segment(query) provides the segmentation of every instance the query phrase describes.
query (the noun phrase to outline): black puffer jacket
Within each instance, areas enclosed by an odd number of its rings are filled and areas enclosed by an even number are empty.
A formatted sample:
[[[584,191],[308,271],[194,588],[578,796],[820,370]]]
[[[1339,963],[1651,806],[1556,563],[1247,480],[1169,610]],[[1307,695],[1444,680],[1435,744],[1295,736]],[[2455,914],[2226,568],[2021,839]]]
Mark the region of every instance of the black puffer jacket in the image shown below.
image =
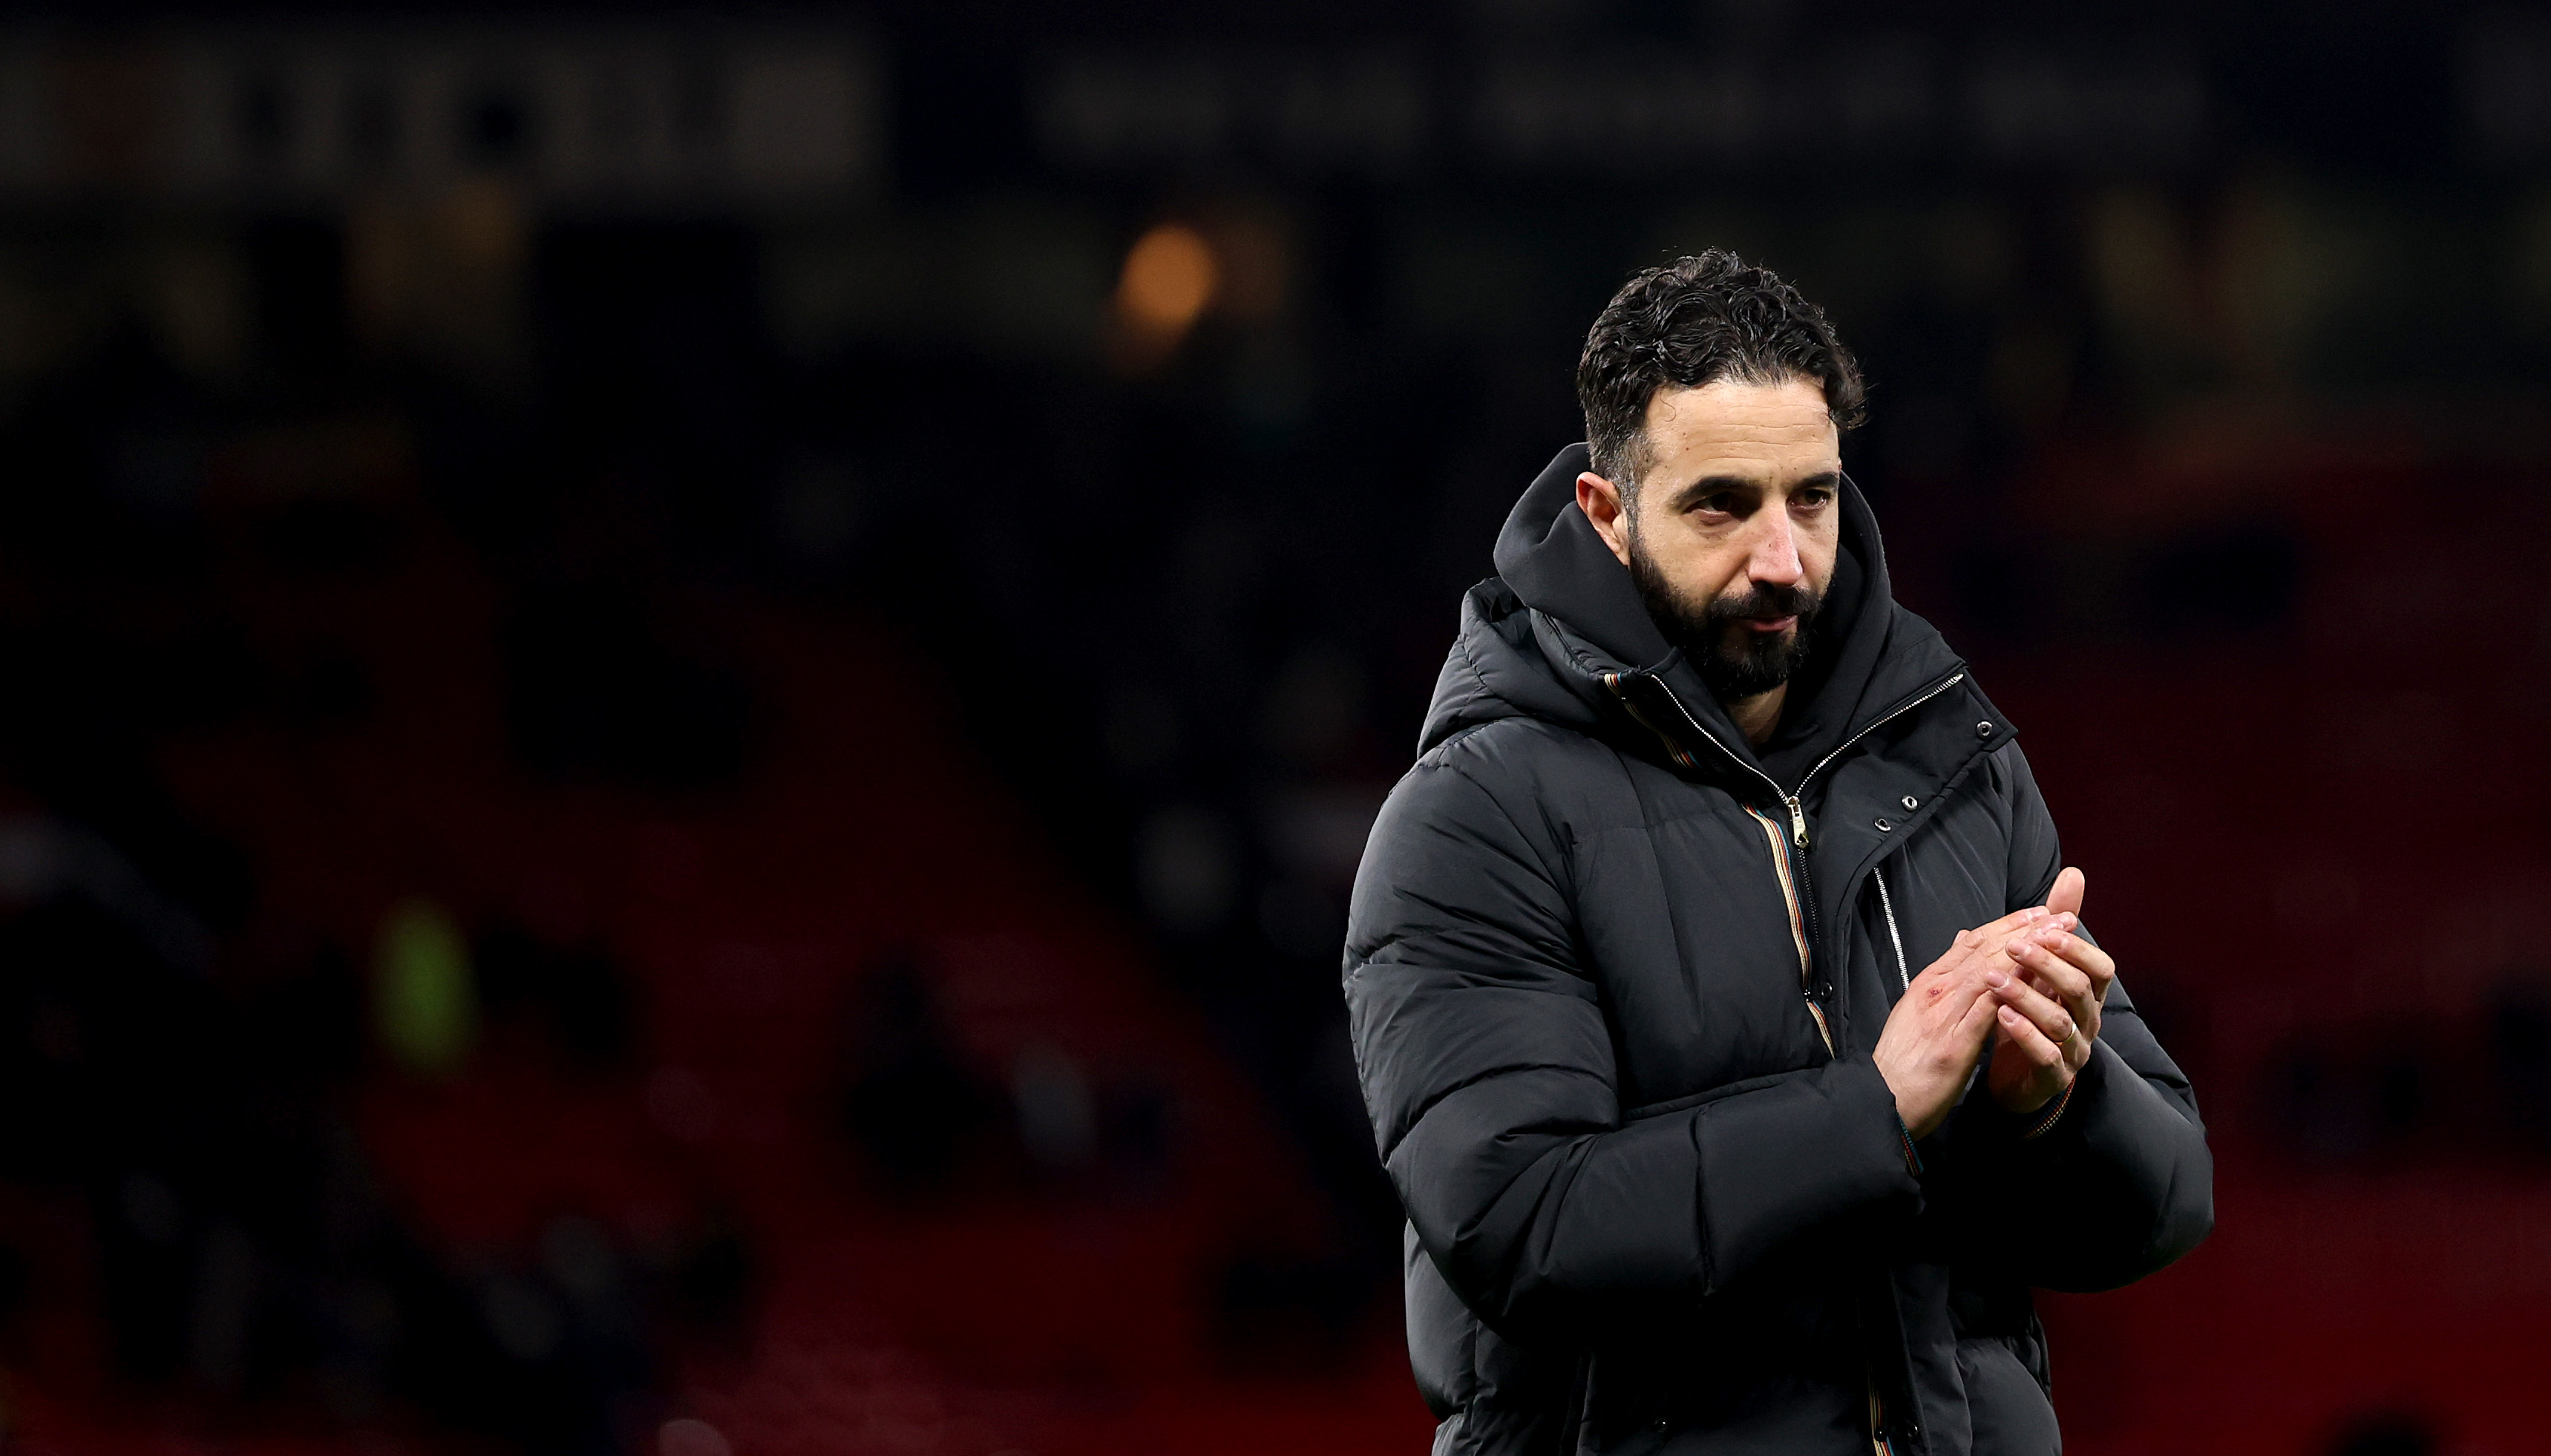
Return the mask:
[[[1440,1424],[1435,1452],[1809,1452],[2054,1453],[2059,1444],[2029,1288],[2106,1289],[2161,1269],[2211,1228],[2211,1164],[2189,1085],[2117,987],[2068,1108],[2035,1139],[1976,1087],[1937,1134],[1909,1148],[1871,1053],[1902,981],[1944,952],[1957,932],[2044,899],[2060,866],[2056,833],[2009,725],[1931,627],[1891,602],[1875,524],[1857,491],[1846,489],[1844,543],[1811,677],[1795,683],[1783,733],[1758,758],[1647,617],[1626,574],[1572,503],[1582,445],[1557,458],[1515,508],[1496,548],[1499,575],[1470,592],[1414,766],[1378,818],[1353,897],[1345,978],[1363,1086],[1380,1151],[1409,1217],[1406,1292],[1411,1360]]]

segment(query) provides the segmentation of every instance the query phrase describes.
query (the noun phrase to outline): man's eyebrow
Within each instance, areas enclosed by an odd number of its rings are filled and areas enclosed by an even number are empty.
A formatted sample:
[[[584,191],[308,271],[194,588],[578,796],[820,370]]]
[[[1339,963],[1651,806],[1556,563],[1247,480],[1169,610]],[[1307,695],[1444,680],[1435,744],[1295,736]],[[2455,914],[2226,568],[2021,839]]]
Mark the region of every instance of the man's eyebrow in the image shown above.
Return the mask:
[[[1714,475],[1700,478],[1676,490],[1669,499],[1670,509],[1681,511],[1711,495],[1724,491],[1760,491],[1764,487],[1760,480],[1745,476]],[[1788,487],[1792,492],[1812,488],[1839,489],[1842,478],[1839,472],[1825,471],[1800,478]]]

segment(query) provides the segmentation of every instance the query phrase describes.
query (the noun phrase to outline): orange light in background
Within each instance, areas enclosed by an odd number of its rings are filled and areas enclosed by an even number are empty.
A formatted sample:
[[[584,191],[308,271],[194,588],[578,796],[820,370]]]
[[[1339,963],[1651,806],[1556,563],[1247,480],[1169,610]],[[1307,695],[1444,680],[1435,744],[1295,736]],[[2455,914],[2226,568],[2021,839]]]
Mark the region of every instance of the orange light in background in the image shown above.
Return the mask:
[[[1170,352],[1213,300],[1221,281],[1221,269],[1213,248],[1196,229],[1180,223],[1164,223],[1143,234],[1127,254],[1115,298],[1115,312],[1119,326],[1120,362],[1139,368],[1156,363]]]
[[[1118,289],[1118,304],[1128,321],[1153,332],[1180,334],[1190,327],[1212,298],[1219,281],[1219,269],[1212,249],[1200,233],[1182,224],[1169,223],[1147,232],[1128,253]]]

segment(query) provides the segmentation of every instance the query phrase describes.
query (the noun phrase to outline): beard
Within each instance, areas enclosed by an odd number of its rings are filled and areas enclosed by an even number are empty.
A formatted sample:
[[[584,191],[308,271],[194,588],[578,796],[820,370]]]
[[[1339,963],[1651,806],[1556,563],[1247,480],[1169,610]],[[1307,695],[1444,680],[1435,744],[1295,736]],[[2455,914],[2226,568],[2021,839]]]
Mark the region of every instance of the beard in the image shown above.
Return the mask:
[[[1630,571],[1646,609],[1671,645],[1681,648],[1714,696],[1724,703],[1751,699],[1786,684],[1811,652],[1813,623],[1822,601],[1820,593],[1798,586],[1755,582],[1744,592],[1695,604],[1680,594],[1633,535],[1630,541]],[[1768,635],[1746,625],[1751,620],[1773,619],[1794,615],[1797,624],[1787,632]]]

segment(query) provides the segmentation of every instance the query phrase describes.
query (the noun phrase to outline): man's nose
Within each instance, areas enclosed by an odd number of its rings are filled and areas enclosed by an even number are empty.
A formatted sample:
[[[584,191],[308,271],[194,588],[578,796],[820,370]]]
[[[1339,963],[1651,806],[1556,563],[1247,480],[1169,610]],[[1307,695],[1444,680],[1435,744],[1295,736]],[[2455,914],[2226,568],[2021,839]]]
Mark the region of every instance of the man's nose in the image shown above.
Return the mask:
[[[1760,525],[1748,562],[1748,576],[1756,583],[1794,586],[1803,578],[1803,569],[1796,547],[1794,529],[1786,512],[1774,510],[1757,513],[1756,520]]]

